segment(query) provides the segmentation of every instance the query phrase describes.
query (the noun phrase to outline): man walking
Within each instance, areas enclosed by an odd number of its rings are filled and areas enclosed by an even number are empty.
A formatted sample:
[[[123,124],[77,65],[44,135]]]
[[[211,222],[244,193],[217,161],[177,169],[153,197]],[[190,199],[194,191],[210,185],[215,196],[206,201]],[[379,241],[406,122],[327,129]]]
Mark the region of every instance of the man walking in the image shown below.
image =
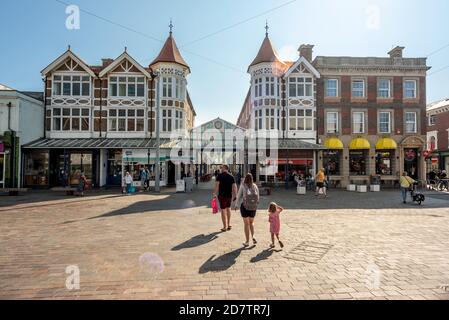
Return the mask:
[[[221,230],[223,232],[231,230],[230,220],[231,218],[231,206],[232,202],[235,198],[237,193],[237,188],[234,177],[229,173],[229,167],[226,165],[222,165],[220,169],[221,169],[221,173],[217,176],[213,195],[215,198],[218,194],[218,200],[220,205],[223,227]]]
[[[410,189],[410,188],[415,182],[412,178],[408,176],[407,172],[403,172],[403,174],[400,178],[401,193],[404,205],[405,203],[406,205],[407,194]]]

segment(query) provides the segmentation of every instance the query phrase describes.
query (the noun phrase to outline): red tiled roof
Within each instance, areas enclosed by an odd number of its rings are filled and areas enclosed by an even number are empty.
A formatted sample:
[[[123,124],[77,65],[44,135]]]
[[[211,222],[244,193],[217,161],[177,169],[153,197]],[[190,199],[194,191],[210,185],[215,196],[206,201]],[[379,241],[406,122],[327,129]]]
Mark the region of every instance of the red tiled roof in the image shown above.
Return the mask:
[[[262,44],[256,57],[253,61],[249,66],[250,67],[257,64],[265,62],[268,62],[284,64],[284,62],[280,59],[271,42],[268,36],[266,36],[262,43]]]
[[[171,33],[165,43],[162,49],[159,54],[156,58],[150,65],[151,66],[159,62],[163,62],[176,63],[186,67],[189,68],[189,67],[181,55],[179,50],[173,37]]]

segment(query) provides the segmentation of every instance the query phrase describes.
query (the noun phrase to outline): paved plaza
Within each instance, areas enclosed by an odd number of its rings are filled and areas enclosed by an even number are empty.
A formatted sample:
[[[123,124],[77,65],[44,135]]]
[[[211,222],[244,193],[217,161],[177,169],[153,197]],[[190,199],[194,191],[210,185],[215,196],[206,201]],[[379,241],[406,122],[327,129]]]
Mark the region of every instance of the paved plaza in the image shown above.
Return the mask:
[[[179,194],[167,189],[159,195],[144,193],[123,197],[118,190],[92,191],[84,198],[71,197],[41,191],[18,197],[0,196],[0,299],[11,299],[233,299],[449,299],[449,210],[449,194],[429,192],[423,207],[412,204],[402,205],[397,190],[363,194],[332,190],[328,199],[317,199],[311,194],[300,196],[289,190],[278,189],[270,196],[263,196],[255,223],[258,245],[244,249],[242,243],[244,239],[241,219],[238,212],[233,213],[232,231],[220,233],[221,224],[219,216],[210,213],[210,191],[198,190],[191,194]],[[282,214],[281,235],[286,247],[269,250],[268,218],[265,209],[273,199],[286,208]],[[65,286],[74,269],[79,269],[79,289]]]

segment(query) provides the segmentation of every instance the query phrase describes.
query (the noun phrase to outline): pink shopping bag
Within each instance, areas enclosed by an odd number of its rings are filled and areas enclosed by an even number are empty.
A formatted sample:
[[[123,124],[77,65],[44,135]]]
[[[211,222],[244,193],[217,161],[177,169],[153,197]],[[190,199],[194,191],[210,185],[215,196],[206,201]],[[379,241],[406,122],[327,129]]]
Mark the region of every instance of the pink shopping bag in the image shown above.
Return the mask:
[[[211,202],[212,212],[213,214],[217,214],[219,212],[219,208],[218,201],[216,197],[214,197]]]

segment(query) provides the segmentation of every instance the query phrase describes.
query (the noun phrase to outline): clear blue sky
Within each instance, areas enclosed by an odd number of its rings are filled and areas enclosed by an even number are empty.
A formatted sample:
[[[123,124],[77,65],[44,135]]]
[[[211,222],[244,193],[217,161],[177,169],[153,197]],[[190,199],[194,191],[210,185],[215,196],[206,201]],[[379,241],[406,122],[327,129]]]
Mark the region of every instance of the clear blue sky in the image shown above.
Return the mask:
[[[449,43],[449,0],[329,0],[307,1],[300,0],[183,48],[182,45],[286,3],[291,0],[197,0],[193,1],[177,0],[158,1],[136,0],[123,1],[107,0],[90,1],[84,0],[64,0],[81,8],[139,31],[162,41],[167,37],[169,20],[173,19],[175,38],[185,59],[190,65],[192,73],[189,77],[189,91],[198,114],[196,125],[218,116],[232,122],[236,121],[249,85],[249,76],[245,70],[256,54],[263,39],[265,20],[268,19],[270,36],[274,44],[284,57],[295,58],[297,46],[303,43],[315,44],[315,55],[384,56],[395,45],[405,46],[405,57],[423,57]],[[90,64],[99,64],[101,58],[119,56],[126,45],[130,54],[143,65],[147,66],[160,50],[162,43],[123,29],[82,12],[80,30],[68,30],[65,26],[66,17],[65,6],[54,0],[23,0],[11,1],[1,0],[0,27],[2,34],[0,45],[0,83],[22,90],[43,90],[40,71],[71,45],[73,51]],[[449,97],[449,68],[428,78],[428,102]],[[435,71],[449,65],[449,47],[429,57],[428,63]],[[225,67],[191,53],[198,54],[231,67]]]

